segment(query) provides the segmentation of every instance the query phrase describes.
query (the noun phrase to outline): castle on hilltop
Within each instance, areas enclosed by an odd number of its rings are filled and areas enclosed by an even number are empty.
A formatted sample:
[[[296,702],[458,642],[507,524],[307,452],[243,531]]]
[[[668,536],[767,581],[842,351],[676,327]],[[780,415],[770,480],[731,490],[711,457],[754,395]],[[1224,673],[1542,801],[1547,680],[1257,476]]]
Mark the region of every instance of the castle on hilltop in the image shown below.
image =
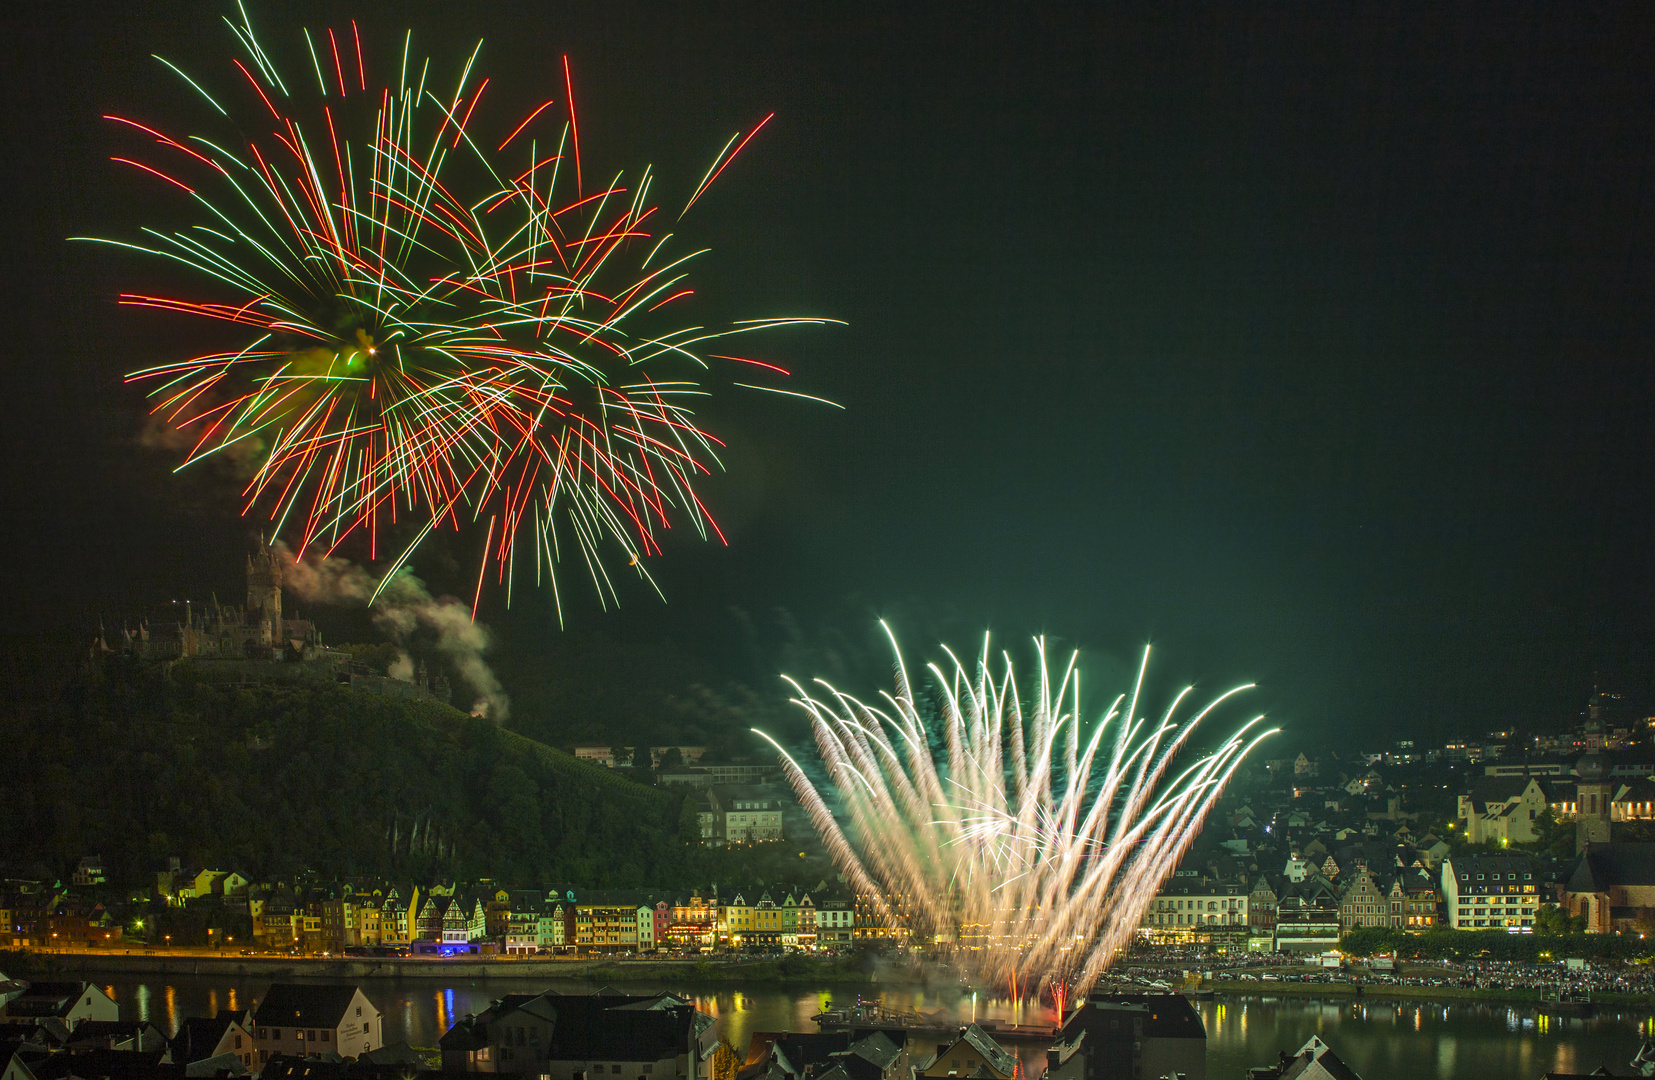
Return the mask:
[[[112,634],[101,624],[93,648],[94,654],[123,654],[149,660],[204,658],[262,660],[292,660],[317,659],[325,650],[315,624],[301,618],[284,618],[282,606],[283,564],[273,549],[261,538],[257,551],[246,556],[246,605],[242,607],[218,603],[216,596],[201,612],[185,601],[182,620],[157,621],[145,618]]]
[[[215,596],[203,611],[184,601],[180,620],[176,604],[165,619],[142,618],[113,634],[101,623],[90,650],[92,663],[118,655],[165,664],[193,660],[196,678],[254,684],[295,678],[331,681],[383,696],[427,698],[449,703],[452,689],[446,676],[429,673],[423,660],[416,665],[403,653],[401,671],[370,667],[347,650],[324,646],[319,629],[309,620],[283,616],[284,562],[263,538],[246,560],[246,606],[220,604]]]

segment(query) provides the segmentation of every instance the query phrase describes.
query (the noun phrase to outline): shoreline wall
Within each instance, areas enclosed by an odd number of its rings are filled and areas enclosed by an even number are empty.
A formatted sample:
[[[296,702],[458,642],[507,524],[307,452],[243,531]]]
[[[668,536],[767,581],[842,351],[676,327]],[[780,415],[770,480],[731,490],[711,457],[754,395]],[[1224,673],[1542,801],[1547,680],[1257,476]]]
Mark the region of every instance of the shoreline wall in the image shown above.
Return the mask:
[[[710,962],[693,960],[663,961],[513,959],[328,957],[322,958],[76,953],[57,954],[23,953],[1,961],[8,974],[24,976],[117,977],[160,976],[238,978],[275,981],[308,978],[341,980],[402,979],[463,980],[512,979],[583,980],[593,982],[704,982],[709,981],[869,983],[878,977],[815,961]]]

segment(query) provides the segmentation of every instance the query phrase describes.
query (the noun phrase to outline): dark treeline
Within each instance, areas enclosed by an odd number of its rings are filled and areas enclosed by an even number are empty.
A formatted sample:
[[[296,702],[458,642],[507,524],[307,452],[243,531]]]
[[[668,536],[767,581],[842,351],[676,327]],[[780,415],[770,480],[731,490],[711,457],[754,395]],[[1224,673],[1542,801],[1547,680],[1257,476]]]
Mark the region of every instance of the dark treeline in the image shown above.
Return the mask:
[[[224,685],[124,659],[110,659],[24,693],[13,683],[0,713],[9,753],[0,818],[9,861],[38,863],[62,875],[84,854],[102,854],[115,882],[148,882],[171,855],[190,865],[235,869],[256,880],[292,877],[307,871],[326,876],[386,876],[468,880],[486,876],[511,886],[647,887],[677,889],[714,880],[775,880],[777,869],[792,877],[805,870],[797,851],[711,851],[699,847],[693,807],[680,792],[637,784],[435,701],[380,697],[318,680],[254,687]]]

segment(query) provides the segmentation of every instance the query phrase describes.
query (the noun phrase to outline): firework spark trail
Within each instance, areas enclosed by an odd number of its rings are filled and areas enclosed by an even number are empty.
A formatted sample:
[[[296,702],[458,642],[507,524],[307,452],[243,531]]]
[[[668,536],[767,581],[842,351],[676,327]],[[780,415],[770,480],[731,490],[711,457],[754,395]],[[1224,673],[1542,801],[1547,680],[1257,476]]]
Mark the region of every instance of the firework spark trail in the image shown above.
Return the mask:
[[[820,681],[817,694],[789,678],[797,703],[806,711],[839,808],[837,816],[791,756],[765,734],[783,757],[784,771],[838,866],[891,927],[909,931],[918,944],[940,944],[986,981],[1020,992],[1049,987],[1055,1001],[1085,994],[1134,932],[1160,884],[1174,869],[1235,770],[1269,731],[1257,731],[1262,715],[1241,726],[1216,749],[1176,768],[1193,735],[1217,708],[1252,684],[1229,690],[1183,721],[1174,718],[1193,688],[1184,689],[1156,721],[1138,713],[1150,651],[1146,648],[1134,683],[1085,731],[1076,654],[1055,678],[1043,640],[1037,639],[1038,676],[1024,700],[1009,654],[994,663],[987,638],[970,668],[949,651],[950,668],[929,664],[943,706],[937,733],[927,729],[894,635],[896,689],[871,706]],[[930,735],[941,734],[942,747],[933,752]]]
[[[563,535],[571,536],[604,605],[619,601],[603,553],[616,550],[652,586],[644,559],[661,551],[659,532],[679,522],[723,538],[692,483],[719,467],[717,439],[697,426],[692,407],[711,359],[787,376],[780,365],[701,351],[726,336],[834,320],[785,316],[742,321],[723,328],[653,324],[689,296],[686,265],[705,251],[669,252],[672,234],[651,234],[650,169],[587,193],[567,57],[557,97],[508,116],[491,111],[477,43],[449,86],[404,40],[399,66],[367,60],[357,26],[304,34],[300,79],[285,80],[242,7],[239,21],[226,20],[241,52],[216,81],[156,57],[212,108],[211,130],[182,137],[135,119],[107,117],[152,150],[113,158],[186,198],[199,223],[173,232],[145,228],[142,240],[84,238],[180,264],[223,295],[202,299],[124,294],[121,303],[176,312],[247,329],[246,344],[134,372],[128,380],[151,385],[155,411],[191,440],[186,466],[233,446],[255,464],[244,491],[244,512],[265,511],[301,557],[363,536],[375,560],[382,525],[408,518],[416,538],[390,559],[387,582],[431,531],[490,521],[480,575],[510,586],[517,541],[525,528],[534,538],[535,576],[555,582]],[[692,206],[770,118],[727,142],[690,198]]]

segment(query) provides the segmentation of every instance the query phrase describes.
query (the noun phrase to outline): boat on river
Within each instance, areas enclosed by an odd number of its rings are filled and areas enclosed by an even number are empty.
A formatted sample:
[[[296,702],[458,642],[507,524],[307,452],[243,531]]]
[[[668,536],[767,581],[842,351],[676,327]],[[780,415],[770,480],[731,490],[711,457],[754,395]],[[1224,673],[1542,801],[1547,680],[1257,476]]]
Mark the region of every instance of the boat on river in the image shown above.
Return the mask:
[[[1553,1016],[1586,1018],[1594,1015],[1594,1007],[1591,1001],[1589,992],[1581,993],[1574,993],[1559,991],[1551,992],[1549,996],[1544,990],[1538,1010],[1543,1014]]]
[[[958,1035],[967,1025],[945,1010],[926,1012],[911,1008],[895,1009],[876,1001],[864,1001],[859,998],[854,1004],[826,1010],[812,1017],[822,1032],[861,1030],[903,1031],[909,1036],[951,1038]],[[1056,1036],[1056,1025],[1049,1023],[1021,1024],[1003,1020],[979,1019],[976,1024],[999,1041],[1022,1042],[1049,1042]]]

